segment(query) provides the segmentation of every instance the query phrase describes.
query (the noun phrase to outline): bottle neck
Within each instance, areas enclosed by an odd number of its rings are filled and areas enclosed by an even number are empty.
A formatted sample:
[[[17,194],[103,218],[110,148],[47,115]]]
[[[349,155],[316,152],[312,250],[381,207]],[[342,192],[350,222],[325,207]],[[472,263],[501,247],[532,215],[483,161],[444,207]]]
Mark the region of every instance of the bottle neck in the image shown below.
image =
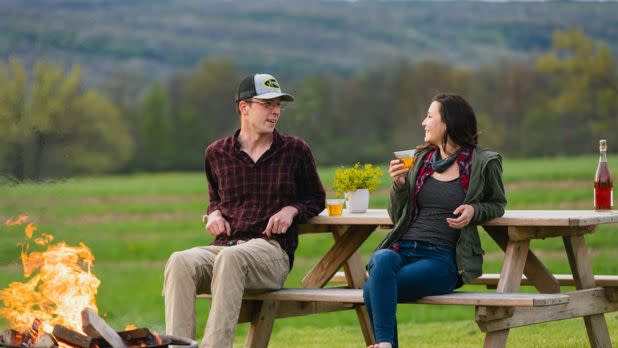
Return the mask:
[[[600,150],[600,155],[599,162],[607,162],[607,151],[605,150]]]

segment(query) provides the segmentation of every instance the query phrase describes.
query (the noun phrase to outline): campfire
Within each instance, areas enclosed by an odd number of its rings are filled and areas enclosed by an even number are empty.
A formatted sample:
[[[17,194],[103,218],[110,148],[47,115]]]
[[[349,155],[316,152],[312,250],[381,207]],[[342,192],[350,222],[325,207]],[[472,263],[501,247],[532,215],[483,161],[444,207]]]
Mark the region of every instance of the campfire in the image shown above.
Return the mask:
[[[0,346],[7,347],[28,347],[51,348],[59,347],[100,348],[112,347],[116,348],[139,347],[166,347],[170,344],[191,345],[192,341],[175,338],[173,340],[168,336],[158,335],[145,328],[140,328],[128,331],[116,332],[90,308],[85,308],[81,313],[83,334],[60,324],[55,325],[51,334],[46,332],[39,334],[40,320],[35,320],[31,328],[25,332],[20,332],[13,329],[6,330],[0,337]]]
[[[0,290],[0,300],[5,304],[0,310],[0,317],[7,318],[10,328],[0,335],[0,347],[39,347],[43,348],[62,347],[78,347],[83,348],[166,347],[170,344],[196,347],[195,341],[177,337],[156,334],[145,328],[139,328],[120,332],[116,332],[97,314],[96,295],[100,281],[92,272],[94,257],[90,249],[82,243],[77,246],[70,246],[63,242],[50,244],[54,237],[45,233],[38,233],[34,224],[30,223],[23,229],[27,239],[22,246],[21,257],[25,282],[12,282],[6,289]],[[4,222],[8,226],[25,224],[28,220],[28,216],[22,216]],[[40,247],[46,247],[45,251],[30,251],[31,242]]]

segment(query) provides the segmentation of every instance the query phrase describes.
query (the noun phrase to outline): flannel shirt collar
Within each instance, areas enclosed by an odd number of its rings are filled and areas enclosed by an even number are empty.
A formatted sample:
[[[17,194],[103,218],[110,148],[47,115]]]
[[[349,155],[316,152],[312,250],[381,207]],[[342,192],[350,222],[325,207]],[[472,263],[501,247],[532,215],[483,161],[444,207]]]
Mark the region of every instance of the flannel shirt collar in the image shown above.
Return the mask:
[[[283,144],[283,138],[279,132],[275,129],[274,131],[273,129],[273,142],[271,146],[271,149],[275,149],[279,147]],[[233,151],[238,152],[240,151],[241,147],[241,145],[238,139],[240,131],[240,127],[239,129],[237,129],[232,137]]]

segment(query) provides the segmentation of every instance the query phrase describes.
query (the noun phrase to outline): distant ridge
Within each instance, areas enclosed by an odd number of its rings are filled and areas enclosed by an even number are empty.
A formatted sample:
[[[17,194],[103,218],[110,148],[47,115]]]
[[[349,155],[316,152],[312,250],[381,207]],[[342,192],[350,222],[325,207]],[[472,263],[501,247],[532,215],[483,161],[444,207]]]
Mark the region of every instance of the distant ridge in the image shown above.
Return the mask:
[[[464,66],[474,67],[503,60],[524,60],[548,48],[554,30],[575,26],[581,27],[587,35],[606,42],[618,54],[618,3],[600,2],[396,2],[350,1],[261,1],[257,3],[245,1],[161,0],[3,0],[0,4],[0,57],[16,56],[31,64],[41,57],[67,65],[77,63],[83,66],[91,78],[96,80],[114,71],[129,71],[151,77],[162,76],[172,71],[191,68],[200,60],[207,57],[228,57],[245,70],[273,71],[280,75],[295,76],[326,71],[350,72],[385,61],[405,59],[416,61],[429,58]]]

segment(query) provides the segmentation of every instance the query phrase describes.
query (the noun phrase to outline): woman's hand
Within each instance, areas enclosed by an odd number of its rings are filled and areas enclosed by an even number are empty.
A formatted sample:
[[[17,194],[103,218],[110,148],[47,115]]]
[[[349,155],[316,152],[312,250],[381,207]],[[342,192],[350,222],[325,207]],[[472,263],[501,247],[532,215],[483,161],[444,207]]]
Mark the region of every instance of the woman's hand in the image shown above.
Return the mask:
[[[397,188],[403,187],[405,183],[405,179],[406,175],[410,168],[403,168],[405,165],[396,159],[390,161],[389,168],[389,173],[393,181]]]
[[[475,212],[474,206],[467,204],[463,204],[456,208],[453,212],[454,215],[460,215],[456,218],[448,218],[446,219],[449,226],[454,229],[461,229],[469,224],[473,217]]]

